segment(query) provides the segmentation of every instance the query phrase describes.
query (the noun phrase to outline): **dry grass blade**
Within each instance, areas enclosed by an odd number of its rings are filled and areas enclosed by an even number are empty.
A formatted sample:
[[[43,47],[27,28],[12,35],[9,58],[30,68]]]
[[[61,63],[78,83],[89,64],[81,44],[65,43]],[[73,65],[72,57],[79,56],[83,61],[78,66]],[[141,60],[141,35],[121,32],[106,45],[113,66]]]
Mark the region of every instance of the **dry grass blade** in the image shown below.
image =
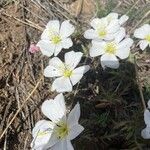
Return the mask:
[[[0,137],[1,140],[2,138],[7,131],[10,126],[13,122],[19,113],[25,105],[26,103],[30,98],[35,91],[38,87],[41,81],[41,79],[44,77],[41,77],[37,83],[34,88],[31,92],[26,99],[22,104],[15,114],[11,120],[8,124],[7,126],[2,133]]]

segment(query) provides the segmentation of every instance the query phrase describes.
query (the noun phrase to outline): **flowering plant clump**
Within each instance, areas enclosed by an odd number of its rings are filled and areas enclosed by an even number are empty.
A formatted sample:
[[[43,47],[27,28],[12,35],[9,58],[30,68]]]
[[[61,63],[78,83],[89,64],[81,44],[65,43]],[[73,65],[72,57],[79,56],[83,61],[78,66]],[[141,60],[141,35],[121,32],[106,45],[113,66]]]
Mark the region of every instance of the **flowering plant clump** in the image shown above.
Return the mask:
[[[120,26],[122,25],[128,20],[128,16],[125,15],[118,19],[118,14],[116,13],[111,13],[105,17],[100,19],[98,18],[94,19],[91,21],[91,25],[93,28],[94,29],[90,29],[85,32],[84,37],[88,39],[92,39],[92,46],[90,50],[90,56],[93,57],[99,56],[102,55],[101,59],[101,65],[103,68],[108,67],[113,68],[115,69],[119,67],[119,62],[117,58],[118,57],[121,59],[125,59],[129,56],[130,50],[131,45],[132,47],[133,41],[131,38],[126,38],[125,35],[126,37],[125,29],[122,27]]]
[[[54,21],[49,21],[47,25],[46,24],[46,28],[43,32],[41,36],[41,40],[37,43],[37,46],[39,46],[43,55],[45,55],[49,57],[53,55],[54,53],[54,56],[57,56],[63,48],[67,49],[71,47],[73,45],[72,41],[69,37],[74,31],[75,29],[73,25],[71,24],[70,24],[69,20],[64,21],[60,26],[60,22],[57,20],[52,20]]]
[[[118,68],[119,66],[119,62],[117,57],[119,57],[121,59],[125,59],[129,56],[130,50],[131,45],[132,47],[133,41],[131,38],[125,38],[125,31],[123,27],[118,34],[119,35],[115,37],[114,40],[108,41],[102,41],[100,42],[92,40],[92,46],[90,50],[90,56],[93,57],[99,56],[102,55],[100,59],[102,67],[104,68],[107,67],[114,68]]]
[[[55,91],[59,94],[53,99],[47,100],[43,103],[41,108],[43,113],[49,120],[42,120],[38,121],[32,131],[33,139],[31,145],[32,149],[39,150],[45,150],[49,149],[54,150],[74,150],[71,141],[79,135],[84,129],[78,122],[80,117],[80,105],[78,102],[68,114],[66,107],[64,97],[62,93],[67,92],[73,91],[73,86],[77,84],[82,78],[85,73],[90,69],[89,65],[85,65],[77,67],[81,60],[83,53],[79,52],[71,51],[64,54],[64,62],[57,56],[61,51],[63,49],[67,49],[71,47],[73,43],[70,37],[75,29],[73,25],[67,20],[61,23],[57,20],[52,20],[54,21],[49,21],[46,27],[41,36],[41,40],[35,45],[31,45],[29,50],[32,54],[36,52],[40,49],[43,55],[50,56],[54,55],[49,61],[48,66],[44,70],[44,77],[55,78],[52,84],[51,91]],[[119,15],[116,13],[109,13],[106,17],[93,19],[90,23],[92,28],[85,31],[84,36],[87,39],[92,39],[92,44],[89,50],[89,56],[94,57],[100,56],[100,61],[103,68],[109,67],[110,68],[117,69],[119,66],[119,60],[125,59],[129,56],[131,48],[134,42],[126,33],[126,31],[123,26],[129,17],[124,15],[119,18]],[[140,28],[135,30],[134,35],[136,38],[143,39],[139,42],[141,50],[144,50],[148,45],[150,46],[150,24],[145,24]],[[141,131],[141,136],[146,139],[150,139],[150,99],[148,103],[148,108],[144,112],[144,120],[147,127]]]
[[[65,113],[67,112],[65,104],[64,97],[62,94],[60,94],[56,96],[54,100],[46,100],[42,105],[42,113],[52,121],[42,120],[38,122],[37,122],[32,132],[33,138],[31,145],[32,148],[37,150],[48,149],[50,148],[52,150],[72,150],[74,149],[70,141],[77,137],[84,129],[78,122],[80,117],[80,105],[78,102],[68,115]]]
[[[136,38],[141,39],[141,41],[139,43],[141,50],[144,50],[148,45],[150,48],[150,25],[148,24],[146,24],[141,27],[135,30],[134,35]]]
[[[77,83],[79,82],[83,75],[85,73],[89,70],[89,66],[87,65],[76,68],[76,67],[80,61],[83,54],[80,52],[76,52],[72,51],[65,54],[65,63],[64,63],[57,57],[52,58],[49,62],[49,65],[45,68],[44,72],[44,76],[49,77],[57,77],[54,81],[52,85],[52,91],[56,90],[58,92],[68,92],[72,91],[72,87]]]

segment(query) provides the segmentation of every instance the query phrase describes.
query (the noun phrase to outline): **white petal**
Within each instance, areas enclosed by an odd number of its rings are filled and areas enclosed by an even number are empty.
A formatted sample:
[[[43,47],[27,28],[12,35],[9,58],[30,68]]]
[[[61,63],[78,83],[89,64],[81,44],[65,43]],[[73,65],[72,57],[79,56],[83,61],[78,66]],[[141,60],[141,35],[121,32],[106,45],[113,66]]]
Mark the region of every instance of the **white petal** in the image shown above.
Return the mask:
[[[42,150],[49,141],[49,140],[51,137],[52,132],[54,127],[54,124],[52,122],[44,120],[40,120],[42,121],[37,122],[34,128],[33,129],[32,134],[34,138],[31,144],[31,146],[33,149],[37,149],[41,150],[40,149]]]
[[[132,47],[133,41],[131,38],[128,38],[124,39],[120,44],[119,42],[118,49],[116,52],[116,56],[117,56],[122,59],[125,59],[129,56],[130,50],[131,45]]]
[[[35,126],[32,131],[32,134],[34,138],[38,136],[37,135],[38,132],[43,130],[44,131],[47,129],[51,128],[52,130],[54,128],[54,124],[52,122],[44,120],[42,120],[38,121],[35,125]]]
[[[145,50],[145,49],[149,44],[149,42],[145,40],[142,40],[138,43],[140,44],[140,48],[141,50]]]
[[[68,139],[72,140],[78,136],[84,129],[84,127],[79,124],[75,124],[77,125],[72,126],[69,133],[68,138]]]
[[[62,40],[61,43],[63,48],[68,49],[71,47],[72,47],[73,43],[71,39],[70,38],[66,38]]]
[[[83,53],[79,52],[70,51],[70,52],[65,53],[65,64],[67,67],[68,65],[70,69],[74,69],[78,64],[80,61],[82,57]]]
[[[80,81],[83,76],[83,74],[87,72],[88,71],[90,67],[87,65],[79,67],[74,70],[73,71],[73,72],[70,78],[72,85],[74,85]]]
[[[141,135],[144,139],[150,139],[150,127],[146,127],[146,128],[142,130]]]
[[[117,33],[115,32],[119,31],[120,27],[119,22],[118,20],[112,20],[108,26],[107,29],[109,34],[110,33]]]
[[[120,17],[122,18],[119,19],[119,24],[122,25],[130,18],[126,15],[124,15]]]
[[[149,128],[150,126],[150,112],[147,108],[144,112],[144,119],[145,123]]]
[[[68,149],[67,148],[67,141],[68,140],[64,139],[60,141],[52,147],[51,148],[50,150],[70,150]]]
[[[71,111],[68,116],[68,118],[67,122],[70,128],[71,127],[75,125],[79,123],[78,122],[80,117],[80,105],[78,102],[73,109]]]
[[[43,105],[42,103],[42,108],[41,108],[44,115],[48,117],[48,118],[54,122],[58,122],[62,117],[66,115],[66,108],[63,94],[60,94],[56,96],[54,100],[48,100],[44,101]]]
[[[109,54],[105,54],[101,56],[101,64],[103,68],[107,67],[117,69],[119,66],[119,62],[115,55]]]
[[[56,134],[55,131],[53,131],[52,135],[51,135],[51,137],[48,143],[45,145],[44,150],[46,150],[49,149],[51,147],[60,142],[60,139],[57,136]],[[55,130],[55,129],[54,129]]]
[[[49,65],[54,67],[58,69],[65,67],[63,62],[57,57],[53,57],[51,60],[50,58]]]
[[[64,77],[60,77],[60,78],[55,79],[52,85],[52,89],[50,90],[54,91],[55,90],[59,93],[67,92],[71,92],[72,90],[72,85],[69,78]]]
[[[150,109],[150,99],[147,104],[148,104],[148,108]]]
[[[92,43],[92,47],[90,49],[90,56],[93,57],[94,57],[104,54],[105,52],[104,48],[106,44],[107,43],[103,41],[99,42],[93,40]]]
[[[111,13],[106,16],[108,21],[110,22],[111,21],[115,19],[118,19],[118,13]]]
[[[40,47],[40,49],[43,55],[45,55],[49,57],[53,55],[55,47],[52,43],[49,42],[51,41],[45,40],[40,40],[37,44],[38,47]]]
[[[115,34],[115,42],[118,43],[122,41],[126,34],[125,29],[126,28],[121,27],[119,31]]]
[[[93,28],[96,29],[97,29],[97,27],[101,21],[99,18],[94,18],[90,23]]]
[[[46,28],[41,35],[41,39],[44,40],[48,40],[49,41],[50,40],[49,29]]]
[[[90,30],[85,31],[84,36],[86,39],[99,39],[98,35],[96,31],[92,29],[88,29]]]
[[[92,23],[90,23],[93,28],[96,29],[101,27],[102,25],[104,27],[108,25],[108,23],[107,18],[103,18],[99,19],[100,18],[95,18],[90,22]]]
[[[57,20],[51,20],[51,22],[50,20],[46,26],[46,28],[55,33],[55,32],[58,33],[59,33],[60,27],[60,22]]]
[[[60,43],[56,45],[55,44],[54,55],[55,56],[57,56],[60,52],[62,49],[63,48],[61,43]]]
[[[47,66],[44,70],[44,76],[47,77],[58,77],[63,75],[61,71],[54,67],[49,65],[50,66]]]
[[[148,24],[147,24],[143,25],[143,26],[139,28],[134,31],[134,35],[135,37],[140,39],[144,39],[147,34],[150,33],[150,25]]]
[[[60,30],[60,34],[62,38],[66,38],[70,36],[74,31],[75,29],[73,25],[71,24],[69,20],[65,20],[67,21],[62,22]]]
[[[67,150],[74,150],[74,149],[70,141],[68,139],[67,141]]]
[[[44,70],[44,76],[47,77],[56,77],[64,75],[63,74],[63,68],[65,68],[65,67],[62,61],[57,57],[52,57],[54,58],[50,59],[49,64]]]

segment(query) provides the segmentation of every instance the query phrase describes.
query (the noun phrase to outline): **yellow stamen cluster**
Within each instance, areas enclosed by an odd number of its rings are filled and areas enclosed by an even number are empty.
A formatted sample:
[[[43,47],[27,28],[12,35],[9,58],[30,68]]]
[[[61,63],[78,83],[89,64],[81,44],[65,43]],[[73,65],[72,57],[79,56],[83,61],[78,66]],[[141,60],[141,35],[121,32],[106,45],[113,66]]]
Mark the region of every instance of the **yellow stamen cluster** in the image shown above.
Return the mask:
[[[146,39],[149,43],[150,41],[150,34],[148,34],[147,36],[146,34],[145,41]]]
[[[72,70],[66,69],[64,72],[64,77],[70,77],[72,74]]]
[[[55,131],[58,138],[61,139],[65,138],[68,134],[69,130],[68,125],[65,123],[62,122],[57,125],[59,126],[57,126]]]
[[[51,40],[53,43],[54,44],[59,44],[61,41],[61,37],[57,35],[54,35],[51,39]]]
[[[105,52],[111,54],[115,54],[115,53],[117,49],[117,47],[115,43],[114,42],[110,42],[108,43],[107,43],[105,48]]]

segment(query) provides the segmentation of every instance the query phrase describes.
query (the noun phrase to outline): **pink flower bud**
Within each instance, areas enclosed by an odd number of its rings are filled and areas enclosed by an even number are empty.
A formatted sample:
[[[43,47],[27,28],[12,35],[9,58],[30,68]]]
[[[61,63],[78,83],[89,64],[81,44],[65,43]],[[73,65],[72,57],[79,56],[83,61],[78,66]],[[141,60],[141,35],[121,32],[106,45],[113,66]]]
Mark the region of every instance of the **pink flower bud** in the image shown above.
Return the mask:
[[[30,53],[35,53],[39,51],[41,49],[37,46],[35,45],[37,44],[31,44],[29,50]]]

